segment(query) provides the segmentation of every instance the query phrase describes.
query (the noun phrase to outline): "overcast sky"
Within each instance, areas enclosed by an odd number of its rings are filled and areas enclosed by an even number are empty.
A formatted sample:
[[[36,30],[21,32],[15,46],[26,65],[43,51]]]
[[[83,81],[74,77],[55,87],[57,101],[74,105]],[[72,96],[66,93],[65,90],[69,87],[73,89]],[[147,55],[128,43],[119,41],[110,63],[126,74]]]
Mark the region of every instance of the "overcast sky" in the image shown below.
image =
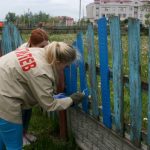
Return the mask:
[[[13,12],[17,14],[17,15],[22,14],[23,14],[29,10],[34,13],[38,13],[40,11],[47,13],[52,16],[68,16],[72,17],[77,20],[79,17],[79,0],[0,0],[0,20],[3,20],[8,12]],[[81,0],[82,2],[82,9],[81,11],[82,15],[80,16],[83,16],[83,12],[84,12],[84,16],[86,16],[86,8],[85,10],[86,5],[94,1],[95,0]]]

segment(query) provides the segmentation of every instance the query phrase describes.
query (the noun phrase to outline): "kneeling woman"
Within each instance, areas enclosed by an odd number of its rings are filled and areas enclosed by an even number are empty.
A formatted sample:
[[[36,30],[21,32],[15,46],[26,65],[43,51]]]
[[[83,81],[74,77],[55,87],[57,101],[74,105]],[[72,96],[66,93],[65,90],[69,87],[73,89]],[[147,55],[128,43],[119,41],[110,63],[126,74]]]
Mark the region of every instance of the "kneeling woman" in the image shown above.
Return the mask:
[[[61,42],[53,42],[44,48],[20,48],[0,58],[0,150],[2,150],[4,145],[7,150],[22,150],[22,110],[31,108],[38,103],[44,110],[51,111],[62,110],[67,108],[74,103],[76,104],[82,101],[83,97],[83,93],[75,93],[68,97],[63,98],[59,99],[54,99],[53,96],[56,90],[56,86],[58,81],[58,77],[59,71],[63,69],[68,65],[69,65],[76,59],[77,55],[76,50],[71,47],[65,43]]]

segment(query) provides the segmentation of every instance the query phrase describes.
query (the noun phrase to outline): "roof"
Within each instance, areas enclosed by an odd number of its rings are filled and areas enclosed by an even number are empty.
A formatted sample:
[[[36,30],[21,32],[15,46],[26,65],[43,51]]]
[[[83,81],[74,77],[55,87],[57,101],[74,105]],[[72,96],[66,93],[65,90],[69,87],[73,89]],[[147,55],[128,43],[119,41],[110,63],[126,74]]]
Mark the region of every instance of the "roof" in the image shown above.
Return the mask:
[[[104,3],[109,3],[116,2],[120,3],[133,2],[135,0],[94,0],[95,3],[103,2]],[[150,0],[138,0],[141,2],[150,2]]]

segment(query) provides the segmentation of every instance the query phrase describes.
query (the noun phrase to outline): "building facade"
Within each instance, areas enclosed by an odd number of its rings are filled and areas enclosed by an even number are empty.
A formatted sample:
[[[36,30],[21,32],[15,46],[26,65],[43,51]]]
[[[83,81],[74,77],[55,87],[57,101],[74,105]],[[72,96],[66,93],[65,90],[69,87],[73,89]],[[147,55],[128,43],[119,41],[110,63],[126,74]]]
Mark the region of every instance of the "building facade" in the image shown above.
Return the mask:
[[[74,24],[74,19],[70,17],[66,16],[60,16],[56,17],[59,19],[59,24],[62,25],[69,26],[73,26]]]
[[[150,0],[94,0],[94,2],[89,4],[86,6],[87,18],[88,19],[94,24],[96,24],[96,21],[100,18],[104,16],[107,18],[112,15],[119,16],[120,16],[120,20],[124,20],[130,17],[135,18],[141,19],[140,20],[142,24],[145,24],[145,15],[149,13],[150,13],[150,9],[149,4],[150,6]]]

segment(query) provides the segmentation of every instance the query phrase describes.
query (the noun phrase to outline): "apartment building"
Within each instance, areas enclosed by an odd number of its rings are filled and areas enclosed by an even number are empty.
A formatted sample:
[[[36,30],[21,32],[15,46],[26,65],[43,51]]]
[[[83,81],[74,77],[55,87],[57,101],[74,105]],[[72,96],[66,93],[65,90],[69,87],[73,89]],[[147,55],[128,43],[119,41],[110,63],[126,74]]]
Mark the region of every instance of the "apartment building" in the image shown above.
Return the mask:
[[[150,13],[150,7],[148,7],[150,4],[150,0],[94,0],[94,2],[87,5],[86,7],[87,19],[88,19],[94,24],[96,24],[97,19],[98,19],[103,16],[107,17],[107,18],[111,15],[120,16],[120,19],[123,20],[128,18],[129,17],[137,18],[140,19],[141,23],[145,24],[145,14],[146,14]]]

